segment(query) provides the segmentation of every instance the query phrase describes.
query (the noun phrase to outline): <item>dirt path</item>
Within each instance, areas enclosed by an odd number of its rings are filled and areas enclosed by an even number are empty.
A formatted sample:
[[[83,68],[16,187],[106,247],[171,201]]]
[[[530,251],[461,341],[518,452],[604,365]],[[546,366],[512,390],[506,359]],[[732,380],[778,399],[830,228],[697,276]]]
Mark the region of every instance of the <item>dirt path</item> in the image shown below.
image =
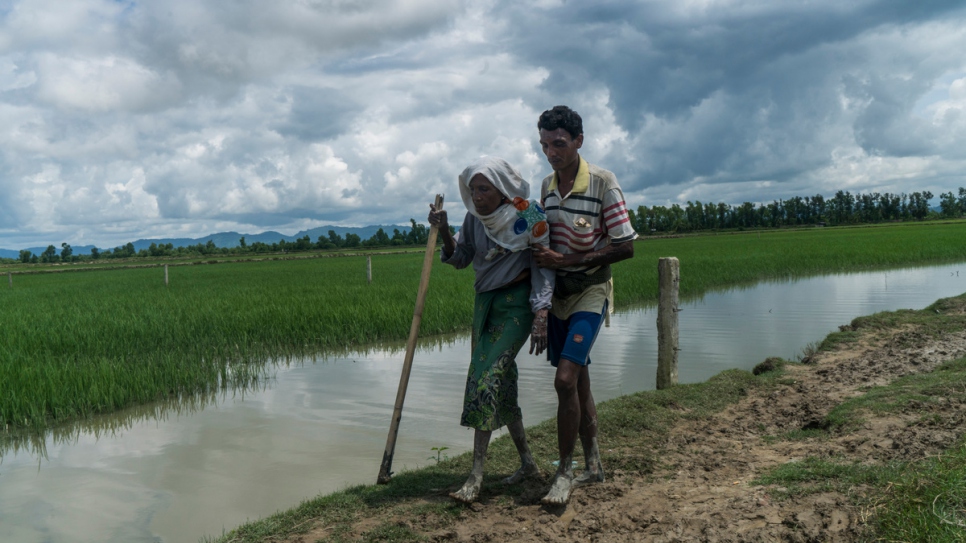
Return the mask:
[[[755,541],[828,542],[857,540],[868,512],[855,508],[848,496],[833,492],[783,500],[770,500],[765,487],[748,484],[768,468],[809,457],[883,461],[893,459],[915,460],[951,447],[963,430],[966,405],[945,401],[928,407],[937,415],[930,424],[922,421],[924,406],[899,415],[867,419],[862,428],[826,439],[770,440],[764,438],[820,425],[830,410],[844,400],[862,393],[865,387],[886,384],[903,375],[930,371],[944,361],[966,356],[966,331],[958,330],[931,337],[906,324],[899,329],[863,333],[858,341],[814,356],[807,364],[789,366],[783,384],[765,393],[753,388],[746,398],[707,420],[679,422],[673,429],[659,463],[672,469],[660,469],[648,476],[612,472],[605,483],[576,490],[568,507],[547,508],[538,503],[546,484],[534,484],[514,503],[489,499],[465,509],[457,523],[436,530],[416,519],[397,519],[432,541],[477,542],[720,542]],[[325,535],[323,531],[303,535],[294,541],[315,541]],[[366,520],[356,526],[356,535],[366,531]],[[952,309],[962,314],[962,306]]]

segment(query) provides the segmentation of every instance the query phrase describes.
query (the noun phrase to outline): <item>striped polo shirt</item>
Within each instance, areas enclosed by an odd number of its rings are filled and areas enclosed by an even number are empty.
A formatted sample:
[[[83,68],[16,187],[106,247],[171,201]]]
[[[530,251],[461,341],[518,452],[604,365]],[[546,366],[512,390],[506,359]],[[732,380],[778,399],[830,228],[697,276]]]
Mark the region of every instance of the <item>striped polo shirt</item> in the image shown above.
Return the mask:
[[[598,250],[610,243],[619,243],[635,240],[638,236],[631,225],[622,192],[613,173],[588,163],[581,157],[573,189],[568,195],[561,195],[558,190],[556,172],[543,179],[541,194],[550,227],[550,249],[565,254],[581,253]],[[598,269],[585,266],[573,266],[561,269],[569,273],[591,273]]]
[[[568,195],[559,194],[556,172],[548,176],[542,182],[541,194],[550,227],[550,249],[563,254],[590,252],[601,249],[611,243],[619,243],[631,241],[639,237],[630,223],[622,192],[613,173],[588,163],[581,157],[573,188]],[[571,295],[564,299],[553,296],[551,312],[562,320],[579,311],[601,312],[605,299],[609,304],[610,313],[613,309],[613,279],[604,283],[590,286],[584,292]],[[578,265],[558,269],[558,275],[581,274],[592,274],[600,268]]]

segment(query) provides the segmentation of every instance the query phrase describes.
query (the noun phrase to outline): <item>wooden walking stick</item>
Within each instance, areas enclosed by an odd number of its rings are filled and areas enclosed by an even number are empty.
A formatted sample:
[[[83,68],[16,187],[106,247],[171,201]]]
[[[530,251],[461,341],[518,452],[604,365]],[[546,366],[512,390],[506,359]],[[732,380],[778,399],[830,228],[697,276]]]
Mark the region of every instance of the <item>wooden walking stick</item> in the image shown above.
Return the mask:
[[[378,484],[387,484],[390,480],[392,475],[391,468],[396,440],[413,359],[425,300],[434,256],[438,230],[437,226],[432,225],[429,233],[415,305],[414,313],[401,375],[400,379],[384,455],[377,480]],[[443,204],[443,195],[437,194],[435,200],[435,208],[441,211]]]

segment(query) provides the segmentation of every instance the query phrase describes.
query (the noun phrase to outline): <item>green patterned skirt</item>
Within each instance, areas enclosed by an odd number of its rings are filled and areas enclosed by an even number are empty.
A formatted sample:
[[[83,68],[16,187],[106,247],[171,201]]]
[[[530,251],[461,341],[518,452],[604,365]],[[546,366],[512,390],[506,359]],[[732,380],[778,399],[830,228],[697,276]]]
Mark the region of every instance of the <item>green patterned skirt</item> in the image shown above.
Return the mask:
[[[475,299],[472,350],[466,385],[461,425],[485,431],[491,431],[522,419],[522,413],[518,403],[518,372],[515,357],[529,335],[533,319],[529,301],[530,281],[524,281],[515,285],[478,294]]]

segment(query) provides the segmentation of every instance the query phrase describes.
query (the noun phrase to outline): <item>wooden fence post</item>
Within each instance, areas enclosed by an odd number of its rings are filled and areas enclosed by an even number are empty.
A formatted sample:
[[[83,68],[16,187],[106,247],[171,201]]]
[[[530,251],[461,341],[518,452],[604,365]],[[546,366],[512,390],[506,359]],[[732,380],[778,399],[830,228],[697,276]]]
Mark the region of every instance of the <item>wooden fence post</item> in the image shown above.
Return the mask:
[[[12,272],[8,272],[8,277],[9,287],[12,288],[13,288],[12,277]]]
[[[658,362],[656,384],[656,389],[664,389],[676,384],[678,380],[677,360],[678,356],[678,297],[680,276],[678,259],[674,257],[664,257],[659,259],[659,302],[657,322],[658,334]]]
[[[166,263],[164,266],[164,278],[165,286],[167,287],[169,283],[168,266]]]
[[[371,255],[367,255],[367,284],[371,284],[372,278],[372,270]]]

